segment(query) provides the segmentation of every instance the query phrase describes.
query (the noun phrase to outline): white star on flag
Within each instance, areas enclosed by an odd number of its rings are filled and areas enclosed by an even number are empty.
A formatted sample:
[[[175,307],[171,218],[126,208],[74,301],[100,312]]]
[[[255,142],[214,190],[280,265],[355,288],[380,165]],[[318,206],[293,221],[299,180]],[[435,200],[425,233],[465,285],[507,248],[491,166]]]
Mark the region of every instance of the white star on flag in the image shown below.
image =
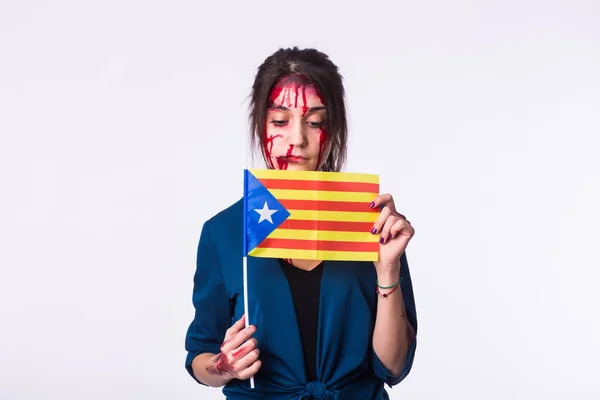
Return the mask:
[[[266,200],[262,209],[254,209],[260,216],[258,223],[262,222],[262,221],[266,220],[273,224],[272,218],[271,217],[274,213],[278,211],[279,210],[273,210],[269,209]]]

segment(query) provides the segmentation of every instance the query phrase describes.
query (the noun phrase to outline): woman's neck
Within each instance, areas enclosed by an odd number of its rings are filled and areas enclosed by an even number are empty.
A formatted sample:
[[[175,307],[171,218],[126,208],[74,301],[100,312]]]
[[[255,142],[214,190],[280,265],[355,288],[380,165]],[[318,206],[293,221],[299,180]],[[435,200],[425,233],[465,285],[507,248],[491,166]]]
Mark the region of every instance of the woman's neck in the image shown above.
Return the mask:
[[[318,266],[322,261],[320,260],[298,259],[290,259],[286,258],[285,260],[289,263],[298,268],[303,270],[310,271]]]

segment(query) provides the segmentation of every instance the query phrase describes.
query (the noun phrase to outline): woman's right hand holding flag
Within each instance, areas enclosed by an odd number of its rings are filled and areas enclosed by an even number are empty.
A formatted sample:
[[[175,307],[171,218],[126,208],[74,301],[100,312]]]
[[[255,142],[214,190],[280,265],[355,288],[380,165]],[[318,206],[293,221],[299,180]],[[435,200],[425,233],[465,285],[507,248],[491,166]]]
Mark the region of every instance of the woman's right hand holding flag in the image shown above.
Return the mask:
[[[225,337],[222,345],[220,353],[206,357],[199,356],[194,359],[194,370],[199,372],[198,376],[199,380],[208,385],[218,387],[223,386],[233,379],[245,380],[255,375],[259,370],[261,366],[261,362],[259,359],[259,350],[257,347],[257,339],[250,337],[256,332],[256,328],[253,324],[245,328],[245,318],[243,314],[240,319],[226,331]]]

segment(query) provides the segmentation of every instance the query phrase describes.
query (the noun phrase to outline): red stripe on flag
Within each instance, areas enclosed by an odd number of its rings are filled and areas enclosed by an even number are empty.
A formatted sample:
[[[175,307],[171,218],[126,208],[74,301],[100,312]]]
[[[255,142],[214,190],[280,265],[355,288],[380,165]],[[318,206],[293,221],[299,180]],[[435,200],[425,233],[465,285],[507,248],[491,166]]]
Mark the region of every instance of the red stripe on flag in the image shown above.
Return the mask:
[[[258,247],[263,248],[297,249],[300,250],[321,250],[340,251],[363,252],[379,252],[379,242],[354,242],[332,241],[324,241],[289,239],[266,238]]]
[[[329,191],[352,192],[360,192],[379,193],[379,184],[370,183],[352,182],[319,181],[311,180],[293,180],[271,179],[258,179],[267,189],[281,189],[304,190]]]
[[[287,210],[312,210],[335,211],[364,212],[374,212],[378,213],[380,212],[379,208],[370,208],[369,203],[359,202],[328,201],[320,200],[301,200],[288,199],[279,201]]]
[[[286,229],[309,230],[335,231],[352,232],[370,232],[373,227],[373,224],[369,222],[357,222],[335,221],[302,220],[293,220],[287,219],[276,229]]]

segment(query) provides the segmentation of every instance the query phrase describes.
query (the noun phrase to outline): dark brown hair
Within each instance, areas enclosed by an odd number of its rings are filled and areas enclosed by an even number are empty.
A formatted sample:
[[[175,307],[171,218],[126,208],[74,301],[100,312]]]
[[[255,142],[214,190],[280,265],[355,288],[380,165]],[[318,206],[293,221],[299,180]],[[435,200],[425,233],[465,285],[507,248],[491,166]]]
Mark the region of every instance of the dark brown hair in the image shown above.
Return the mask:
[[[266,117],[269,104],[271,91],[280,78],[292,75],[302,75],[317,87],[324,101],[327,115],[326,120],[326,126],[328,134],[327,140],[331,143],[331,151],[320,170],[340,172],[346,160],[347,148],[347,124],[342,77],[338,71],[338,67],[323,53],[311,48],[301,50],[297,47],[285,49],[281,48],[267,58],[259,67],[252,87],[249,113],[252,147],[258,145],[263,156],[265,159],[264,145],[265,139]]]

